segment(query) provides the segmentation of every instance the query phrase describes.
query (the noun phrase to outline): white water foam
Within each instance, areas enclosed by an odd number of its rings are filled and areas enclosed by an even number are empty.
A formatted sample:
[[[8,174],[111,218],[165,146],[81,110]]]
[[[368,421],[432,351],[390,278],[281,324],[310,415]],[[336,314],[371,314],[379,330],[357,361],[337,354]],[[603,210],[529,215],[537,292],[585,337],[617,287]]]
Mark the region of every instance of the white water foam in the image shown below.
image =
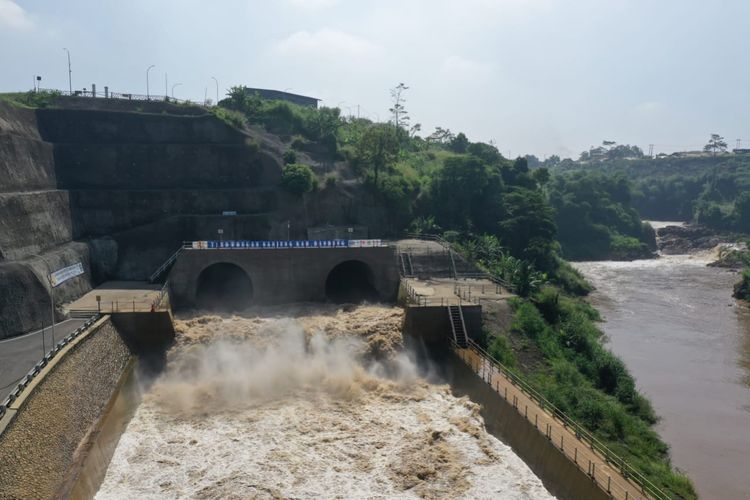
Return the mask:
[[[416,366],[402,350],[400,309],[365,305],[350,311],[305,311],[299,318],[201,317],[179,322],[179,344],[170,352],[167,372],[153,385],[122,436],[97,499],[150,498],[494,498],[541,499],[552,498],[532,471],[505,445],[485,432],[477,404],[452,396],[447,386],[431,384],[418,376]]]

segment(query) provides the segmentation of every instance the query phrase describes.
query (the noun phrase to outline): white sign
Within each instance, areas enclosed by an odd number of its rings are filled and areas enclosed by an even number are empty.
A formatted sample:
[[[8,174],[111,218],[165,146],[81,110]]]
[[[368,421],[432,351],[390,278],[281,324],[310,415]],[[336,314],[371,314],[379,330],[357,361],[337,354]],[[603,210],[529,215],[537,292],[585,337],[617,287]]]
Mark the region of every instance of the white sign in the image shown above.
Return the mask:
[[[80,262],[71,266],[63,268],[50,274],[50,280],[52,287],[56,287],[60,285],[66,281],[77,276],[84,274],[84,270],[82,265]]]

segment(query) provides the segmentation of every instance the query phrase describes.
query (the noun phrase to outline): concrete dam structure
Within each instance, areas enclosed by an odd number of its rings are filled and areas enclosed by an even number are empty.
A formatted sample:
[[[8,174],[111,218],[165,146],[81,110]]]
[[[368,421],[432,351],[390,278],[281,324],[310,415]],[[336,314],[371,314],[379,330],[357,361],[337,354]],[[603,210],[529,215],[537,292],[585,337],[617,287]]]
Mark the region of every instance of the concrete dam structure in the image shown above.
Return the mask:
[[[195,308],[241,310],[250,306],[300,302],[349,301],[369,300],[387,302],[395,301],[399,280],[395,249],[391,247],[369,248],[309,248],[265,250],[227,249],[184,249],[178,256],[169,276],[170,296],[175,307],[185,309]]]
[[[59,320],[71,309],[88,319],[72,333],[43,346],[39,361],[14,386],[0,413],[0,498],[118,498],[142,495],[183,497],[356,495],[433,497],[526,496],[537,498],[658,498],[632,469],[481,348],[483,315],[514,295],[504,284],[463,259],[445,242],[414,240],[342,248],[307,245],[307,227],[360,225],[379,237],[385,233],[378,208],[365,199],[355,204],[355,188],[326,189],[301,199],[279,189],[281,146],[268,137],[250,136],[201,111],[175,109],[164,103],[142,103],[148,113],[114,103],[71,102],[68,108],[31,110],[0,106],[0,229],[0,339],[47,326],[51,308]],[[305,242],[297,248],[208,247],[183,242],[204,242],[220,234],[227,238]],[[48,277],[52,271],[81,262],[83,272],[55,287]],[[136,304],[135,296],[144,292],[150,302]],[[330,483],[311,484],[311,476]]]

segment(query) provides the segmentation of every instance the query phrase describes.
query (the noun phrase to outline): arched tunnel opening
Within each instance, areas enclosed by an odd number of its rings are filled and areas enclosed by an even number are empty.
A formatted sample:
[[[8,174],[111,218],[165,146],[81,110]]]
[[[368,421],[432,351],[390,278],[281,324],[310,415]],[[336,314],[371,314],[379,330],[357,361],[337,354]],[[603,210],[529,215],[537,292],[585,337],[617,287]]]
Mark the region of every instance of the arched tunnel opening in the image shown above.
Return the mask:
[[[368,265],[360,261],[353,260],[340,263],[331,270],[326,280],[325,289],[326,296],[328,300],[338,303],[351,302],[374,301],[379,300],[379,295],[374,285],[374,274],[372,270]]]
[[[252,303],[253,287],[250,278],[244,270],[236,265],[228,263],[215,263],[206,268],[199,274],[196,295],[196,300],[198,308],[217,311],[238,311],[246,308]]]

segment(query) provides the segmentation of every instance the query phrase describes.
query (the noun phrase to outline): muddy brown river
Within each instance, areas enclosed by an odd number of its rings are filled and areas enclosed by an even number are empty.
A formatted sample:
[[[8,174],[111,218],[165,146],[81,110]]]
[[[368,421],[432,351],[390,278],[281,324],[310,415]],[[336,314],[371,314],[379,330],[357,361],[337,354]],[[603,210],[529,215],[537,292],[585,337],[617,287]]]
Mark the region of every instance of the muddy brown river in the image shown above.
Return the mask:
[[[637,380],[638,386],[650,399],[662,419],[657,429],[671,448],[673,463],[690,476],[702,498],[750,498],[750,309],[745,305],[739,304],[731,297],[732,285],[739,278],[735,272],[705,266],[711,260],[709,255],[667,256],[654,260],[627,262],[599,262],[577,263],[576,267],[597,287],[590,300],[604,316],[603,329],[607,336],[607,346],[623,359]]]

